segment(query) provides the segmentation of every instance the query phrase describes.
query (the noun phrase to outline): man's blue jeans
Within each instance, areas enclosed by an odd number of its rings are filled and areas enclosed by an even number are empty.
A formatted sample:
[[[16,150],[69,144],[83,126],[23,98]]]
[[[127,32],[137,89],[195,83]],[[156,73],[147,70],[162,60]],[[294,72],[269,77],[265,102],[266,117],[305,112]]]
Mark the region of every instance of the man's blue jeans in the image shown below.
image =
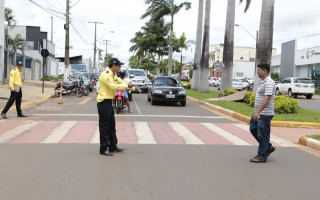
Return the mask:
[[[270,142],[270,131],[271,121],[273,117],[274,116],[266,116],[260,115],[260,117],[258,121],[253,121],[253,119],[251,116],[250,125],[250,131],[251,133],[258,142],[259,143],[258,152],[258,153],[266,159],[267,159],[267,153],[268,149],[273,145]]]

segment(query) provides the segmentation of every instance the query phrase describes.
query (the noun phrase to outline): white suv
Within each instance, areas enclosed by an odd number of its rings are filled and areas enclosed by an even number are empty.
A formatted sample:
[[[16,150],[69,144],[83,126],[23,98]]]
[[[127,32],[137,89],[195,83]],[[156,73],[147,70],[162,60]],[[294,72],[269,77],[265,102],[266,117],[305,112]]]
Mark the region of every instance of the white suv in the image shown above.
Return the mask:
[[[149,80],[145,71],[141,69],[129,69],[129,73],[131,81],[131,83],[135,86],[139,87],[142,91],[147,92],[148,92],[148,88]]]
[[[220,85],[221,83],[221,78],[217,77],[210,77],[209,82],[209,86],[213,86],[216,87]]]
[[[280,83],[276,85],[276,95],[283,94],[281,93],[286,94],[290,97],[294,96],[295,97],[299,96],[297,95],[302,95],[306,96],[307,99],[311,99],[313,95],[315,92],[315,86],[312,80],[308,78],[289,77],[285,79]]]

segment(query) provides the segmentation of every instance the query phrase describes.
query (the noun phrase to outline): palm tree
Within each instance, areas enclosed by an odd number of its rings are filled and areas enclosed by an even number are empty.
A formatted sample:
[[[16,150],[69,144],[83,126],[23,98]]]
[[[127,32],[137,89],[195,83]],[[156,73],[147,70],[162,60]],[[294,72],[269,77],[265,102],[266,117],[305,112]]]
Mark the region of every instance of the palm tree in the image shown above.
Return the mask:
[[[11,38],[9,35],[8,40],[8,46],[10,46],[13,51],[16,52],[18,50],[19,50],[23,53],[24,53],[25,43],[25,38],[24,40],[20,34],[18,34],[14,37],[16,38]]]
[[[180,49],[181,54],[180,65],[179,75],[179,79],[181,78],[182,62],[183,55],[182,52],[184,50],[186,50],[191,47],[191,44],[195,44],[195,41],[191,40],[188,40],[187,42],[186,37],[184,32],[183,32],[180,38],[177,39],[177,45]]]
[[[258,44],[256,59],[257,59],[256,63],[267,63],[271,66],[272,49],[273,37],[274,12],[274,0],[263,0],[262,3],[262,7],[261,14],[259,31]],[[254,88],[253,90],[255,93],[260,82],[260,80],[256,73],[255,77]]]
[[[168,75],[170,76],[172,72],[172,62],[173,46],[172,42],[173,32],[174,14],[175,16],[184,6],[185,10],[189,10],[191,7],[191,3],[189,2],[183,2],[178,5],[174,4],[174,0],[145,0],[145,4],[150,4],[150,5],[147,9],[146,13],[141,16],[142,20],[143,19],[148,16],[151,16],[151,20],[155,20],[156,21],[165,16],[170,16],[171,18],[170,28],[169,45],[169,59],[168,57],[169,62]]]
[[[201,53],[202,32],[203,20],[203,0],[199,0],[198,14],[197,31],[196,39],[195,52],[194,63],[193,68],[193,72],[191,88],[195,90],[196,90],[199,88],[199,84],[200,76],[199,78],[200,73],[200,69]]]
[[[10,28],[10,29],[14,27],[16,23],[16,19],[15,21],[13,14],[13,10],[10,8],[5,8],[5,20],[7,23],[7,27],[5,29],[5,39],[7,49],[8,47],[8,28]]]
[[[224,42],[223,58],[222,75],[221,86],[219,96],[222,96],[222,93],[224,89],[228,88],[232,88],[233,66],[233,58],[234,44],[234,40],[235,10],[235,0],[228,0],[227,11],[226,20],[226,24]],[[246,12],[250,6],[251,0],[246,0],[246,5],[244,13],[245,12]],[[244,0],[239,0],[241,4]]]
[[[210,29],[210,22],[211,4],[211,0],[206,0],[205,9],[204,29],[203,36],[202,52],[201,57],[201,65],[200,76],[198,92],[207,92],[209,91],[208,78],[209,71],[208,67],[209,63],[209,49]]]

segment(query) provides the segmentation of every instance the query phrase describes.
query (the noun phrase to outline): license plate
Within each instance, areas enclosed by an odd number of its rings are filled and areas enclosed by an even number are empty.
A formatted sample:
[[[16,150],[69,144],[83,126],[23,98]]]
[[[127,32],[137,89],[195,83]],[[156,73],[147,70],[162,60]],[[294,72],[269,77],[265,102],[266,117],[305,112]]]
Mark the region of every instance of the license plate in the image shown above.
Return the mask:
[[[166,98],[175,98],[175,95],[173,94],[166,94]]]

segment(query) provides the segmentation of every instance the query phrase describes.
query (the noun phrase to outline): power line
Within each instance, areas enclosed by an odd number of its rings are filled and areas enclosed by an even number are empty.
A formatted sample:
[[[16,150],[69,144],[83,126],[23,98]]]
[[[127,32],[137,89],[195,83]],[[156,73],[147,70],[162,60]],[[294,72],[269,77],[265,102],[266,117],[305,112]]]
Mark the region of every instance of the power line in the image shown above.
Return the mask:
[[[61,19],[65,20],[65,19],[51,12],[45,8],[41,6],[32,0],[29,0],[29,1],[37,6],[42,9],[57,17]]]

